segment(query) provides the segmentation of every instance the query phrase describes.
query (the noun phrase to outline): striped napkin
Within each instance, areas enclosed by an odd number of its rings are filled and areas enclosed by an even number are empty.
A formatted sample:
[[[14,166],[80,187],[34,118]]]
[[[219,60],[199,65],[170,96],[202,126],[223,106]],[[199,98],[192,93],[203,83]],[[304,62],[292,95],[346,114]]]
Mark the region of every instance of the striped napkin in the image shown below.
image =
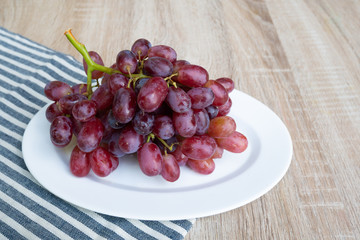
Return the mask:
[[[43,94],[43,89],[47,82],[54,80],[64,81],[72,85],[81,82],[86,82],[86,78],[82,68],[82,64],[69,56],[52,50],[40,45],[0,27],[0,239],[183,239],[196,220],[161,221],[148,221],[120,218],[97,213],[74,206],[55,196],[38,184],[26,167],[21,153],[22,138],[25,128],[33,116],[49,101]]]

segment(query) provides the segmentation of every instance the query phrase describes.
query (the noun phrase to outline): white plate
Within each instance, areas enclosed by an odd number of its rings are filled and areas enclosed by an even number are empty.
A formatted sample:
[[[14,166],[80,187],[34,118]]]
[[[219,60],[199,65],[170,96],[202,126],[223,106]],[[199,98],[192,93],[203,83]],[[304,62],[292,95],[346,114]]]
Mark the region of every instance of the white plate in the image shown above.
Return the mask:
[[[231,210],[244,205],[258,198],[267,192],[278,183],[285,174],[290,164],[292,155],[292,143],[288,130],[278,116],[267,107],[253,98],[239,91],[234,90],[230,95],[233,102],[232,110],[229,115],[233,117],[237,124],[237,130],[244,134],[248,139],[249,145],[246,151],[239,154],[235,154],[224,151],[223,158],[215,160],[216,167],[214,172],[209,175],[200,175],[185,167],[181,167],[181,176],[176,182],[172,183],[164,181],[161,176],[151,177],[146,176],[142,173],[134,156],[123,158],[117,169],[106,178],[100,178],[91,172],[87,177],[79,178],[72,175],[69,168],[69,158],[72,148],[68,146],[64,149],[53,146],[49,137],[49,123],[45,117],[46,107],[42,108],[33,118],[28,125],[24,134],[22,148],[25,162],[29,170],[38,182],[45,188],[59,197],[75,205],[101,213],[114,216],[147,220],[175,220],[208,216]]]

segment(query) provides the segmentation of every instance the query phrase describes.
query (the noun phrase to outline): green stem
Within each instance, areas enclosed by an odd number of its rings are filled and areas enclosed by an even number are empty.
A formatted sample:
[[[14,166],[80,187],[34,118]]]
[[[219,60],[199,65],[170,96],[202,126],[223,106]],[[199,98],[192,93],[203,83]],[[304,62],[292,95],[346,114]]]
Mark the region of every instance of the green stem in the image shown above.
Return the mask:
[[[80,43],[73,35],[71,32],[71,28],[64,33],[70,42],[77,50],[83,57],[88,66],[87,75],[87,87],[88,97],[90,98],[92,94],[92,72],[96,70],[106,73],[110,75],[114,74],[115,73],[119,73],[124,75],[128,77],[131,77],[127,74],[124,74],[117,70],[97,64],[91,58],[84,44]],[[132,78],[133,77],[137,79],[142,78],[151,78],[148,76],[144,75],[141,73],[139,74],[132,74]]]

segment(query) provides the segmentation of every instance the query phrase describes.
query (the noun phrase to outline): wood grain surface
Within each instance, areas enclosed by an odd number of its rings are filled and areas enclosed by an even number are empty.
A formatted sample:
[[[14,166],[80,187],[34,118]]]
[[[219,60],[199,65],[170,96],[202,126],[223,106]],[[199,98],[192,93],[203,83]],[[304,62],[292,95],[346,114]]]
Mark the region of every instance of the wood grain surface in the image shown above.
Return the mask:
[[[74,35],[90,49],[100,52],[106,65],[112,65],[118,50],[129,49],[134,41],[141,37],[147,38],[154,44],[164,44],[172,46],[178,53],[178,57],[203,66],[208,70],[211,78],[230,76],[236,83],[236,88],[256,98],[268,106],[284,121],[292,136],[294,152],[292,163],[287,173],[280,183],[264,196],[242,207],[222,214],[197,219],[186,240],[211,239],[360,239],[360,48],[360,2],[355,0],[282,0],[174,1],[25,1],[0,0],[0,25],[48,47],[71,55],[80,60],[80,56],[63,35],[64,30],[72,27]]]

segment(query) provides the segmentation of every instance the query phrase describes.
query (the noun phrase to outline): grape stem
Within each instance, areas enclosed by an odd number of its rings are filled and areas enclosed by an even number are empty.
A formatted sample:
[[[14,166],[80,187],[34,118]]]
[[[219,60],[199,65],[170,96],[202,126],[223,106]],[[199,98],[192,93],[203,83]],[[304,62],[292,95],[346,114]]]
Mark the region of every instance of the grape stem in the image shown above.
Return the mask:
[[[155,134],[151,133],[150,133],[147,138],[147,142],[149,142],[149,141],[154,139],[156,137],[165,147],[171,151],[173,150],[174,145],[178,144],[180,144],[176,142],[170,145],[170,146],[161,138],[156,136]]]
[[[80,43],[73,35],[71,31],[71,29],[67,29],[64,34],[70,42],[78,51],[83,57],[88,66],[87,73],[87,89],[88,97],[90,98],[92,94],[92,71],[97,70],[108,74],[111,75],[115,73],[119,73],[126,76],[126,77],[133,77],[134,79],[147,78],[151,78],[141,73],[139,74],[133,74],[130,76],[128,74],[124,74],[117,70],[97,64],[91,58],[84,44]]]

